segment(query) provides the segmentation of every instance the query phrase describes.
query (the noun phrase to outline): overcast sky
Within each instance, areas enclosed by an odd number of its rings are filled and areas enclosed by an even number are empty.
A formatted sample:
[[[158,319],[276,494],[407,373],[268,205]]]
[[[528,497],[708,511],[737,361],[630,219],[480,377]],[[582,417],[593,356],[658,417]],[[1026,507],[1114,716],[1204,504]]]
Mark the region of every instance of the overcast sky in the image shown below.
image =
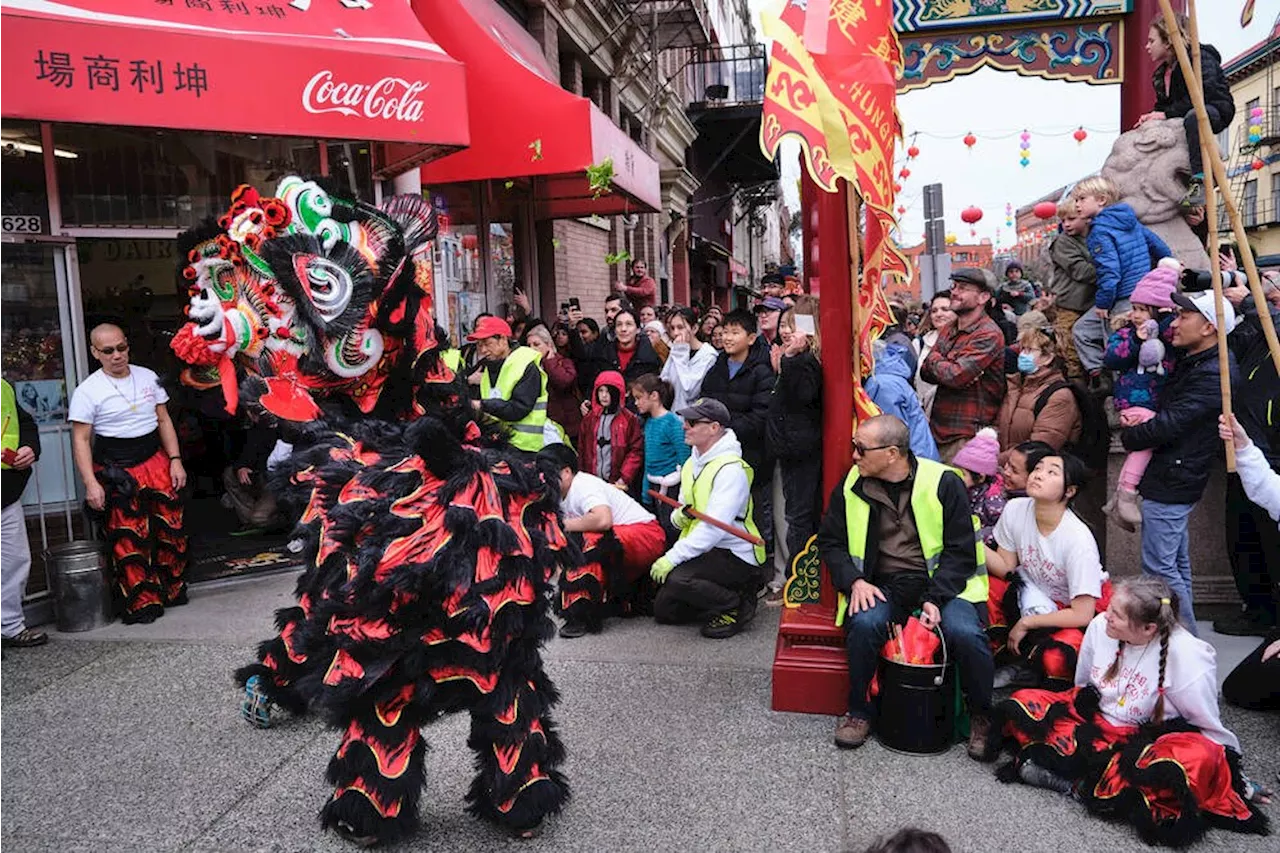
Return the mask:
[[[1001,245],[1010,246],[1015,238],[1005,224],[1006,203],[1016,208],[1100,168],[1119,132],[1119,86],[1049,81],[986,69],[898,97],[898,106],[903,120],[906,142],[899,150],[900,161],[914,134],[921,155],[910,164],[911,173],[898,200],[908,210],[901,220],[903,245],[912,245],[921,241],[923,226],[921,191],[927,183],[942,182],[948,230],[964,242],[970,241],[969,229],[959,219],[960,210],[976,204],[985,214],[976,227],[978,239],[995,239],[999,228]],[[1216,46],[1226,60],[1265,38],[1280,13],[1280,0],[1257,0],[1254,22],[1247,30],[1239,27],[1239,13],[1244,0],[1199,0],[1201,39]],[[797,210],[796,182],[799,172],[796,146],[783,148],[783,183],[788,205]],[[1019,137],[1024,128],[1031,133],[1029,167],[1019,165]],[[970,152],[960,139],[970,130],[979,140]],[[1081,145],[1071,135],[1082,124],[1089,135]],[[748,0],[757,20],[766,0]],[[1150,89],[1148,80],[1136,83]]]

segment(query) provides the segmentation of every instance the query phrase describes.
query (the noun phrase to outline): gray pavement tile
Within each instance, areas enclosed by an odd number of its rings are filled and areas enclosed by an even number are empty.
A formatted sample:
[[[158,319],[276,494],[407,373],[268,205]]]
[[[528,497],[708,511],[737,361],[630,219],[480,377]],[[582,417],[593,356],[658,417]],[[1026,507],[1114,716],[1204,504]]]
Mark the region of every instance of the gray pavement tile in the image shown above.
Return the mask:
[[[167,609],[162,617],[153,623],[128,625],[118,621],[93,631],[71,634],[50,633],[54,640],[77,641],[125,640],[136,642],[156,642],[173,641],[242,643],[248,638],[263,639],[270,636],[274,628],[274,611],[282,607],[293,606],[296,602],[293,593],[298,573],[290,572],[223,583],[197,584],[189,589],[190,603],[186,606]]]
[[[651,618],[613,619],[607,620],[603,633],[570,640],[556,638],[548,645],[547,654],[550,659],[653,662],[674,666],[694,664],[763,669],[768,669],[772,663],[781,611],[781,607],[769,607],[762,604],[758,607],[757,616],[743,633],[726,640],[710,640],[700,636],[698,625],[656,625]]]
[[[756,851],[793,849],[826,850],[839,838],[832,828],[839,813],[838,767],[825,753],[827,720],[799,715],[761,713],[758,703],[767,701],[767,675],[748,673],[754,683],[733,681],[739,674],[700,670],[690,679],[686,670],[626,665],[609,666],[560,662],[551,667],[564,695],[556,717],[569,754],[565,767],[575,796],[563,816],[549,824],[538,844],[557,851],[642,850]],[[346,849],[337,839],[320,834],[315,817],[329,790],[317,777],[337,742],[336,733],[308,746],[266,784],[215,823],[194,845],[195,850],[325,851]],[[430,750],[420,832],[400,847],[420,851],[486,851],[529,847],[465,815],[463,798],[472,774],[471,752],[465,746],[468,718],[454,715],[426,729]],[[744,705],[737,696],[755,693],[760,698]],[[269,825],[269,843],[261,836]]]
[[[101,658],[64,678],[32,700],[3,715],[3,738],[6,778],[3,793],[4,829],[15,834],[39,836],[52,830],[58,837],[130,839],[133,850],[154,850],[189,840],[278,766],[321,733],[318,725],[298,726],[265,738],[239,720],[236,690],[231,681],[231,663],[246,654],[246,650],[223,646],[176,645],[131,647]],[[30,768],[18,776],[13,768]]]
[[[54,637],[47,645],[26,649],[10,649],[5,651],[0,666],[0,701],[5,705],[21,702],[24,698],[93,662],[107,655],[120,651],[120,644],[87,641],[67,644]]]

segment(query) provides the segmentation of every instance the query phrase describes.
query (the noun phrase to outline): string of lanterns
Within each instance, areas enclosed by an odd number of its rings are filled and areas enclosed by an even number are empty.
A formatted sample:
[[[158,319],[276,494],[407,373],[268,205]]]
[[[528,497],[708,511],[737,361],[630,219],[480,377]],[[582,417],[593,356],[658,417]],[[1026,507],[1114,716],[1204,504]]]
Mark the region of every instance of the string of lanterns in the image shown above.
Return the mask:
[[[1021,153],[1019,162],[1024,169],[1028,167],[1030,163],[1030,140],[1031,136],[1029,132],[1025,130],[1020,135],[1020,146]]]

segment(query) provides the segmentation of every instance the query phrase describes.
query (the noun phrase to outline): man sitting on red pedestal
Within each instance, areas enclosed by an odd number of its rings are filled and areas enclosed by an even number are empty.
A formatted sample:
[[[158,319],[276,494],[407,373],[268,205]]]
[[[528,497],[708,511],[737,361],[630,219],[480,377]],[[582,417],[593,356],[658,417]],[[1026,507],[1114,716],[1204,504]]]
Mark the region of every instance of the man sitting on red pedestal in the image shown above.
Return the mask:
[[[984,630],[988,589],[985,565],[980,559],[965,485],[953,469],[910,453],[908,427],[893,415],[880,415],[860,422],[853,443],[854,468],[833,492],[815,543],[837,589],[848,596],[847,648],[850,686],[848,713],[839,719],[835,733],[836,746],[847,749],[863,745],[872,730],[872,708],[867,692],[891,623],[901,624],[918,607],[925,628],[939,627],[951,657],[958,665],[961,686],[972,716],[969,754],[977,759],[985,753],[995,664]]]

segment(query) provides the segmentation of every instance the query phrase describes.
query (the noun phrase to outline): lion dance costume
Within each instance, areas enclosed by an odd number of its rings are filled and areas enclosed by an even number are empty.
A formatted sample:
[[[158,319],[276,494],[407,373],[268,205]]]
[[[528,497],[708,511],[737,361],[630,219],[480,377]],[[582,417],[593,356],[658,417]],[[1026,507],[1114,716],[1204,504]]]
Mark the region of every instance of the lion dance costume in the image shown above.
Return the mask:
[[[575,562],[557,517],[557,498],[530,464],[505,447],[501,436],[472,421],[466,394],[437,351],[430,259],[436,224],[430,205],[419,196],[394,197],[378,207],[344,198],[312,181],[290,175],[269,199],[244,186],[235,192],[227,215],[184,236],[185,275],[191,300],[187,319],[172,347],[191,366],[183,375],[188,384],[223,393],[231,411],[242,401],[288,424],[299,436],[281,495],[302,510],[298,530],[308,562],[297,586],[297,605],[277,612],[278,635],[260,645],[257,662],[237,671],[251,721],[268,724],[271,704],[296,713],[315,708],[344,733],[327,770],[335,791],[321,813],[322,825],[363,843],[392,841],[414,831],[427,751],[419,728],[447,711],[470,710],[477,774],[467,796],[470,813],[517,832],[532,830],[564,805],[570,792],[560,771],[564,749],[548,714],[558,696],[544,669],[539,648],[551,636],[550,581],[557,564]]]

